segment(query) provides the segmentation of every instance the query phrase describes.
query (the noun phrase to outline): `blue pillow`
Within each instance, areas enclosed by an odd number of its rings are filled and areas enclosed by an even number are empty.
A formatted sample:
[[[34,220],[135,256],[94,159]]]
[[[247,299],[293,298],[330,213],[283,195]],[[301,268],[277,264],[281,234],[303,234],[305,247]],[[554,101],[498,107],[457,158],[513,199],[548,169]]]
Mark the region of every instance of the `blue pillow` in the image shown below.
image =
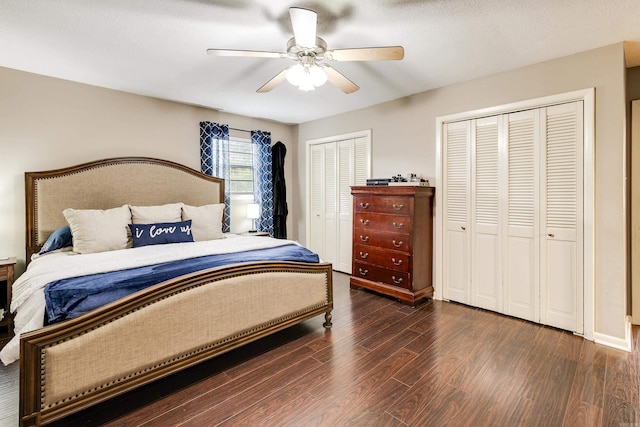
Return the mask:
[[[49,252],[66,247],[72,246],[72,235],[69,225],[58,228],[54,231],[49,237],[43,245],[40,250],[38,254],[42,255]]]
[[[131,230],[133,241],[133,248],[150,245],[187,242],[194,242],[191,230],[191,220],[187,220],[180,222],[175,222],[148,224],[128,224]]]

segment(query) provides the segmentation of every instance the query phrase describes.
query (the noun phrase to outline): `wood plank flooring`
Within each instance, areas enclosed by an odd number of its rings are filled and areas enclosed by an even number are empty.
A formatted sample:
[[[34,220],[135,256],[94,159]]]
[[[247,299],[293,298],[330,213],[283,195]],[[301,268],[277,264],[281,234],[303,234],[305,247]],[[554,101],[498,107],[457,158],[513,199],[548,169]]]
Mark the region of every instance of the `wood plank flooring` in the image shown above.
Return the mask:
[[[332,330],[325,330],[319,317],[108,402],[93,409],[72,416],[56,424],[60,426],[401,426],[591,426],[640,427],[640,328],[634,328],[634,353],[628,353],[592,343],[569,333],[457,304],[435,301],[414,309],[387,298],[363,291],[349,291],[347,274],[334,273],[335,306]],[[17,369],[2,367],[0,391],[0,404],[14,404],[12,408],[0,407],[0,413],[15,411],[10,426],[17,425]],[[0,416],[0,425],[8,420]]]

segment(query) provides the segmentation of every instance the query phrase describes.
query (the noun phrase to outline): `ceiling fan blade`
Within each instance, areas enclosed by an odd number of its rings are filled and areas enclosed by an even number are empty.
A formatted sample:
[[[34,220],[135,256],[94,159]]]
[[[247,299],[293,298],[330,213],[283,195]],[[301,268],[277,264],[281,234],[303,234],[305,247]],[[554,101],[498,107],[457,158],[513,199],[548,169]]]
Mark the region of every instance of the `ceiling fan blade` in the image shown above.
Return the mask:
[[[289,8],[289,12],[294,34],[296,44],[305,48],[313,48],[316,43],[317,17],[316,12],[308,9],[293,7]]]
[[[349,94],[354,92],[358,90],[359,86],[354,83],[334,68],[327,65],[323,65],[322,68],[325,72],[327,76],[328,81],[343,91],[344,93]]]
[[[265,93],[270,91],[285,80],[288,69],[285,69],[282,71],[270,80],[257,90],[258,93]]]
[[[358,61],[381,60],[401,60],[404,56],[404,48],[401,46],[391,46],[387,47],[354,48],[346,49],[342,49],[330,50],[325,53],[325,58],[336,61]]]
[[[271,58],[276,58],[276,59],[289,57],[286,54],[278,52],[259,51],[247,50],[237,50],[215,49],[207,49],[207,54],[214,56],[239,57]]]

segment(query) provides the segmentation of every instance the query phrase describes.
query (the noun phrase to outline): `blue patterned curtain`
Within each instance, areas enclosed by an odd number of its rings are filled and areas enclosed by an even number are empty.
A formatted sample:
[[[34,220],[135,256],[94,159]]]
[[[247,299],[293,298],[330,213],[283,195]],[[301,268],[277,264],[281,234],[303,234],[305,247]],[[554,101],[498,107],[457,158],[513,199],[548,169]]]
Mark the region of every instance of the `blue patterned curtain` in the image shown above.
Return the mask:
[[[255,203],[260,204],[260,217],[256,221],[256,228],[260,231],[267,232],[273,237],[273,207],[272,159],[271,142],[270,132],[258,131],[251,131],[251,139],[254,146],[254,197]]]
[[[205,174],[222,178],[225,180],[224,211],[223,232],[230,232],[230,179],[229,156],[229,129],[227,124],[222,125],[215,123],[204,121],[200,123],[200,139],[201,171]]]

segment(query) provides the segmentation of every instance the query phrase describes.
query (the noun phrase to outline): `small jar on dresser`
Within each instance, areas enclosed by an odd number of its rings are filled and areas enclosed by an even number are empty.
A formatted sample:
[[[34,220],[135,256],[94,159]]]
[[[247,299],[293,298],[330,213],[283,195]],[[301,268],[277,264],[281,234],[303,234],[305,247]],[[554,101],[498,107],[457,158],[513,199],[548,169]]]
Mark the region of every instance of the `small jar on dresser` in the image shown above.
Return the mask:
[[[14,278],[14,267],[16,263],[16,257],[5,259],[0,260],[0,310],[2,310],[2,316],[0,316],[0,337],[8,336],[13,333],[12,320],[12,316],[10,312],[11,297]]]
[[[432,206],[435,189],[431,187],[406,185],[407,186],[358,186],[350,188],[353,199],[353,237],[352,274],[349,285],[353,289],[364,288],[399,299],[404,303],[415,306],[421,301],[433,297],[432,274],[433,232]]]

